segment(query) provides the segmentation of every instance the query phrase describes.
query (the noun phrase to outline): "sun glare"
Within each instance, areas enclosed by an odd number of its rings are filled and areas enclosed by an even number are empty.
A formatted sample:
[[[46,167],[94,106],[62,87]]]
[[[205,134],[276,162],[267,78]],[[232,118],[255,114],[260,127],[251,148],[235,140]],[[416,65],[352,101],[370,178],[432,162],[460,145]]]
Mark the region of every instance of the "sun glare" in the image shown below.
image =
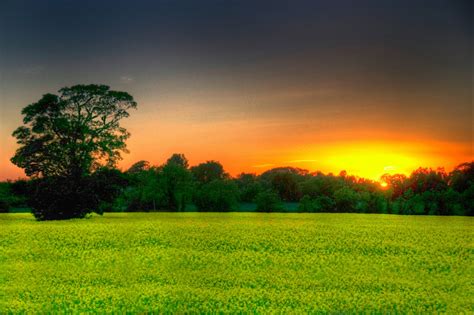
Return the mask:
[[[308,164],[300,166],[337,174],[344,169],[348,174],[366,178],[380,182],[380,177],[385,174],[403,174],[408,175],[414,170],[423,165],[427,165],[436,164],[436,162],[429,159],[422,151],[419,145],[413,144],[365,142],[363,143],[340,143],[319,148],[315,148],[310,151],[305,152],[305,156],[319,157],[318,162],[314,162],[310,167]],[[386,187],[387,183],[381,183],[382,187]]]

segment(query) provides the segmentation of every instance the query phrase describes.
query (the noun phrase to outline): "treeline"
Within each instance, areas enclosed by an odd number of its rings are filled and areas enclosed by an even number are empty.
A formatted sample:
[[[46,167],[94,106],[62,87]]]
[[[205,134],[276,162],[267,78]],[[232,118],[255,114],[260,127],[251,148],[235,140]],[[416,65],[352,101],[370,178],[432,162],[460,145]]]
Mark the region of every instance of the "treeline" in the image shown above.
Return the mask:
[[[274,168],[259,175],[243,173],[234,178],[225,172],[223,167],[218,161],[210,161],[191,167],[183,154],[174,154],[162,166],[152,166],[148,161],[139,161],[124,172],[111,168],[103,168],[82,179],[80,185],[69,183],[67,179],[51,177],[42,179],[10,181],[0,183],[0,211],[7,212],[14,208],[31,207],[37,218],[48,219],[63,215],[62,210],[74,214],[74,207],[81,211],[87,209],[99,213],[107,211],[242,211],[242,204],[251,205],[250,210],[265,212],[283,212],[287,211],[310,212],[343,212],[430,215],[474,215],[474,162],[461,164],[448,174],[442,169],[419,168],[409,176],[399,174],[382,176],[382,181],[388,185],[384,188],[379,182],[348,175],[343,171],[337,175],[309,171],[292,167]],[[293,211],[287,208],[288,203],[298,204]]]

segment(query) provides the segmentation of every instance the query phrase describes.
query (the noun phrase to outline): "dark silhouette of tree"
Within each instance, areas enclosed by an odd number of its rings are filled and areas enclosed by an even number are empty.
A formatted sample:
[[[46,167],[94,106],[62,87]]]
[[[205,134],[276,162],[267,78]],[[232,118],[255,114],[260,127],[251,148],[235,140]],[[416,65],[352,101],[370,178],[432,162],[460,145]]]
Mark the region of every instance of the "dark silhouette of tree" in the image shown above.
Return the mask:
[[[194,201],[199,211],[224,212],[231,211],[237,203],[238,193],[237,185],[231,180],[222,179],[220,180],[214,180],[208,183],[202,185],[198,188],[194,198]]]
[[[224,170],[223,165],[216,161],[208,161],[195,166],[191,167],[191,172],[193,176],[198,183],[203,184],[208,183],[214,180],[220,180],[228,178],[228,174]]]
[[[276,173],[271,179],[271,187],[279,194],[280,198],[284,201],[290,202],[294,202],[298,201],[301,197],[301,191],[299,186],[297,177],[293,174],[289,173]]]
[[[385,174],[381,176],[381,180],[387,184],[390,191],[388,192],[391,194],[391,198],[394,199],[398,198],[403,195],[407,188],[408,183],[407,182],[407,176],[403,174],[396,174],[392,175],[388,174]]]
[[[129,116],[128,110],[137,106],[132,96],[125,92],[115,91],[104,85],[77,85],[59,90],[59,95],[46,94],[37,102],[29,105],[22,110],[24,126],[18,128],[12,133],[20,146],[11,160],[16,165],[25,169],[25,173],[29,176],[43,179],[37,190],[34,213],[38,219],[82,217],[95,209],[93,199],[89,200],[86,194],[89,190],[88,181],[85,177],[103,166],[112,167],[121,159],[121,152],[127,152],[125,141],[130,135],[120,124],[120,120]],[[61,185],[56,191],[49,185]],[[49,215],[51,211],[57,213]]]
[[[161,183],[165,194],[167,209],[174,211],[184,211],[187,203],[190,201],[192,193],[192,176],[188,169],[184,165],[188,164],[186,158],[182,154],[183,161],[187,163],[177,163],[173,159],[174,156],[180,156],[175,154],[168,161],[163,167],[161,171]]]
[[[116,200],[113,206],[115,211],[156,211],[160,208],[166,207],[165,194],[164,187],[161,174],[162,168],[150,167],[149,169],[145,169],[138,167],[136,172],[126,172],[129,182],[128,186]]]
[[[168,159],[166,164],[168,164],[173,163],[186,169],[189,167],[189,164],[187,159],[184,154],[181,154],[175,153]]]
[[[121,158],[120,151],[126,151],[125,140],[129,137],[129,133],[119,123],[121,119],[129,116],[128,110],[136,107],[136,103],[128,93],[110,90],[108,86],[102,85],[78,85],[59,90],[59,95],[46,94],[37,102],[29,105],[22,110],[24,126],[17,128],[13,134],[20,146],[11,160],[16,165],[25,169],[27,176],[77,176],[87,174],[103,165],[112,166]]]
[[[236,182],[239,192],[239,200],[242,202],[254,202],[257,194],[263,190],[262,184],[258,181],[258,177],[254,174],[244,173],[239,174],[234,180]]]
[[[415,193],[422,193],[426,191],[444,191],[447,187],[447,175],[444,169],[439,169],[435,170],[428,168],[419,168],[410,175],[409,181],[409,186],[413,191]]]
[[[256,197],[257,211],[260,212],[279,212],[284,210],[283,205],[279,196],[277,193],[271,190],[267,190],[259,193]]]
[[[342,188],[337,190],[334,194],[334,199],[336,208],[338,212],[356,212],[358,199],[358,194],[354,191],[348,187],[344,187]]]
[[[459,192],[463,192],[464,191],[474,184],[474,160],[473,162],[465,163],[459,165],[451,172],[450,176],[449,185],[454,189]]]
[[[135,163],[131,166],[130,166],[126,172],[129,174],[136,174],[145,171],[149,170],[151,166],[149,162],[144,160],[142,160]]]
[[[88,185],[92,187],[91,192],[96,199],[94,203],[98,205],[94,210],[94,211],[101,214],[106,211],[111,211],[115,200],[129,184],[129,181],[126,175],[118,170],[113,168],[108,168],[104,167],[94,172],[91,176],[87,177],[90,183]]]
[[[265,184],[266,188],[276,191],[279,195],[281,200],[286,201],[294,202],[299,200],[302,195],[300,185],[307,177],[309,173],[308,171],[303,169],[291,167],[280,167],[278,168],[274,168],[263,173],[260,178]]]
[[[274,168],[264,172],[259,176],[264,180],[268,180],[276,174],[281,173],[288,173],[304,177],[308,175],[309,171],[304,169],[293,167],[288,166],[286,167],[280,167]]]

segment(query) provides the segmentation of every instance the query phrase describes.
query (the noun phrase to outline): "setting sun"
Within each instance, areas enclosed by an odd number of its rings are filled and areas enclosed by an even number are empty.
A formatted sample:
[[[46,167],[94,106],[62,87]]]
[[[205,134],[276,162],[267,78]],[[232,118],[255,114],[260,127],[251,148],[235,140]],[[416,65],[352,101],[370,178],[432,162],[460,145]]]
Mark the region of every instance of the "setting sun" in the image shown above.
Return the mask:
[[[402,141],[367,141],[363,142],[357,141],[326,143],[315,146],[308,145],[305,149],[300,149],[297,154],[291,154],[285,159],[278,160],[273,164],[269,164],[268,168],[287,165],[294,166],[314,171],[318,170],[327,173],[337,174],[344,169],[348,174],[379,181],[381,176],[385,174],[401,174],[408,175],[419,167],[433,167],[444,166],[449,170],[464,160],[468,160],[472,157],[469,148],[461,144],[423,141],[416,142]]]

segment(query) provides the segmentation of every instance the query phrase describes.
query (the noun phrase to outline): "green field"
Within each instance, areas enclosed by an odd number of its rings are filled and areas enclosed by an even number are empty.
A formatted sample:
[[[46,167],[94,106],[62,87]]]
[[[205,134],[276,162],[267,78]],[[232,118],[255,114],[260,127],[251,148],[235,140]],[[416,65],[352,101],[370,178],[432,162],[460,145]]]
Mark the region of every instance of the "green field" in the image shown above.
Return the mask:
[[[87,219],[58,222],[37,222],[28,214],[0,214],[0,312],[45,312],[58,311],[139,312],[150,311],[173,312],[245,311],[256,312],[344,312],[363,311],[386,312],[429,312],[474,313],[473,218],[467,217],[406,216],[350,214],[270,214],[248,213],[109,213]]]

